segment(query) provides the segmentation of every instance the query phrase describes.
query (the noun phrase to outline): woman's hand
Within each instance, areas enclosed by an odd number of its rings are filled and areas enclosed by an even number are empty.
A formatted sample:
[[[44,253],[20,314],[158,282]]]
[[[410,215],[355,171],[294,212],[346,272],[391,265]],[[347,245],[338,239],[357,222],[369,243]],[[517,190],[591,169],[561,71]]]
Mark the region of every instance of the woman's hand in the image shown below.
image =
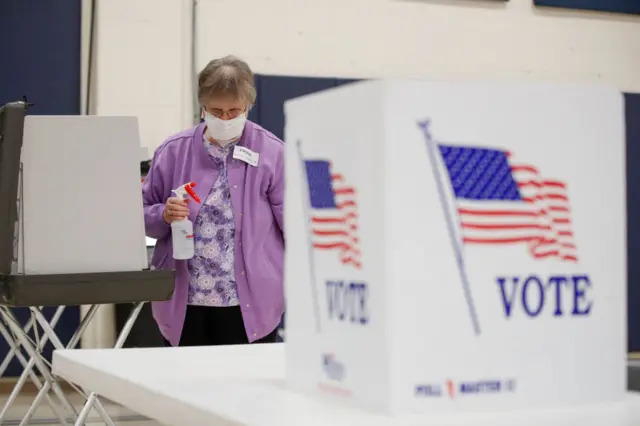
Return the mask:
[[[189,210],[187,206],[188,199],[184,200],[176,197],[169,197],[165,205],[165,208],[163,212],[163,218],[166,223],[170,224],[175,221],[181,220],[187,217],[189,213]]]

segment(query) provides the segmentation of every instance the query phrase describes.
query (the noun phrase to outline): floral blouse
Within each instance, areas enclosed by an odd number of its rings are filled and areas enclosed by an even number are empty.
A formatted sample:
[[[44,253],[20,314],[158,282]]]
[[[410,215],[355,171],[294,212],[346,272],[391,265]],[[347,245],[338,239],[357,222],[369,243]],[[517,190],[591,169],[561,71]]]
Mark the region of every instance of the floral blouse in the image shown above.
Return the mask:
[[[235,241],[235,224],[227,173],[227,160],[234,144],[228,146],[224,148],[204,138],[204,143],[214,164],[219,169],[219,176],[202,206],[194,224],[195,244],[195,256],[187,262],[190,278],[188,304],[192,305],[222,307],[239,305],[235,275],[234,263]]]

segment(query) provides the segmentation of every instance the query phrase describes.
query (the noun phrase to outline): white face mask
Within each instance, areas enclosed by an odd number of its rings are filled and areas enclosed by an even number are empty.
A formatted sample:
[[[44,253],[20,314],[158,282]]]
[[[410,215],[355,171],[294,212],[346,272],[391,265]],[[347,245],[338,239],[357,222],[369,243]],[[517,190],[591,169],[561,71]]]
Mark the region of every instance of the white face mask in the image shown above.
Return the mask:
[[[205,112],[205,122],[207,126],[207,134],[219,144],[224,147],[240,137],[244,129],[248,115],[243,114],[233,119],[227,120],[223,120]]]

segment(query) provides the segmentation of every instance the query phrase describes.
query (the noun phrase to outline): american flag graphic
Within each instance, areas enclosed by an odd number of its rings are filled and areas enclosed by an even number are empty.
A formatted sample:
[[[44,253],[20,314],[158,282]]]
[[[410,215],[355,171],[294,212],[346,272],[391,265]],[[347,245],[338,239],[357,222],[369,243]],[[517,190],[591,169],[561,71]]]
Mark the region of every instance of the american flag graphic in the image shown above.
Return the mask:
[[[314,250],[336,250],[342,263],[360,269],[361,263],[358,234],[358,214],[355,188],[346,184],[344,177],[340,174],[331,172],[331,162],[322,160],[306,160],[305,165],[310,203],[311,238]]]
[[[540,259],[553,257],[566,261],[577,262],[577,254],[572,231],[569,201],[566,184],[557,180],[544,178],[535,166],[514,161],[510,152],[496,149],[443,145],[439,144],[438,149],[442,157],[453,189],[461,230],[461,236],[464,244],[498,245],[503,244],[518,244],[527,246],[533,258]]]

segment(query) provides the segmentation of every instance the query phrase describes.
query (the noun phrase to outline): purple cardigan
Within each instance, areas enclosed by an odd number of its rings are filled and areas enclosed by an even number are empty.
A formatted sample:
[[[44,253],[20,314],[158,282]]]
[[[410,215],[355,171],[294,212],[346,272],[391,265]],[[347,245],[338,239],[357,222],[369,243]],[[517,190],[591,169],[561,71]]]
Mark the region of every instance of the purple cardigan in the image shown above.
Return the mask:
[[[247,336],[250,342],[257,340],[271,333],[278,325],[284,311],[283,276],[284,249],[283,222],[284,176],[284,145],[282,141],[255,123],[248,121],[238,145],[243,146],[259,154],[259,164],[255,167],[236,159],[228,160],[228,179],[235,219],[235,269],[238,294]],[[157,240],[151,264],[157,269],[175,269],[175,291],[170,301],[153,303],[153,315],[164,337],[174,346],[178,345],[185,319],[189,282],[187,261],[172,259],[171,227],[161,218],[165,202],[172,195],[171,190],[190,181],[196,182],[195,193],[204,201],[218,177],[218,172],[208,156],[203,143],[204,123],[195,127],[173,136],[163,143],[155,152],[150,170],[143,184],[144,218],[147,236]],[[189,220],[195,222],[200,205],[191,200]]]

